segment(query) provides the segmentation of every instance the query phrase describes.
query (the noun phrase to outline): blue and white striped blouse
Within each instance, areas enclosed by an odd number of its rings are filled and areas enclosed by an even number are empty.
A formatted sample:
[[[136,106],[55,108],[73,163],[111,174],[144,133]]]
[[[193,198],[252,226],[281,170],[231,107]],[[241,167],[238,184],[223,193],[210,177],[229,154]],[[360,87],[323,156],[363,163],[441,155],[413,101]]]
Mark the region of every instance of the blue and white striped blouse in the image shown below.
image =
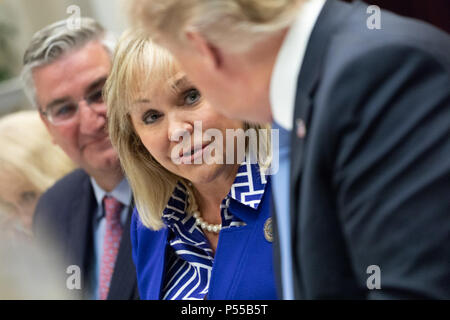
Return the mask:
[[[165,224],[170,230],[167,269],[164,279],[162,294],[162,299],[167,300],[197,300],[204,299],[208,292],[214,259],[213,252],[205,235],[200,227],[196,225],[195,218],[186,214],[185,210],[187,206],[186,202],[188,197],[186,188],[182,184],[178,183],[163,213],[162,218]],[[243,221],[232,215],[228,210],[230,197],[245,205],[257,209],[264,194],[266,183],[266,177],[261,173],[258,164],[243,163],[239,168],[234,182],[229,193],[221,203],[222,229],[238,227],[245,225]]]

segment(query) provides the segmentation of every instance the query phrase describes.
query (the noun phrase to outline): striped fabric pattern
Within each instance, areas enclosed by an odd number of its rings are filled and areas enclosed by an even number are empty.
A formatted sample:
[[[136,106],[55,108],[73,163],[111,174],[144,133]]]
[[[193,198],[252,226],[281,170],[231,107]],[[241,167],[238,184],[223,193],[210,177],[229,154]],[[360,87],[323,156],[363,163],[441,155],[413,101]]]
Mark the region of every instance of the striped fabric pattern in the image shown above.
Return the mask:
[[[207,295],[214,261],[213,252],[205,235],[200,227],[195,225],[195,218],[185,212],[187,205],[188,197],[186,188],[182,183],[178,183],[163,212],[162,218],[166,226],[171,230],[168,243],[167,265],[162,292],[162,300],[201,300]],[[229,203],[232,198],[256,210],[264,194],[266,179],[261,173],[257,164],[243,163],[239,168],[237,175],[229,193],[221,203],[222,229],[242,226],[246,224],[228,211]]]

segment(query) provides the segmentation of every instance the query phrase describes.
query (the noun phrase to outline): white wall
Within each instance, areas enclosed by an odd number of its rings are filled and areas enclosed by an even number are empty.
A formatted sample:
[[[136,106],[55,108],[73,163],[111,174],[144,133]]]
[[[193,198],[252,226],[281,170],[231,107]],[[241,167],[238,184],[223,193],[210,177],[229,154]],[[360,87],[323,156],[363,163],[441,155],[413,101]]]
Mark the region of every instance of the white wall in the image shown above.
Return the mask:
[[[126,28],[127,24],[127,20],[124,14],[125,10],[123,1],[119,0],[91,0],[90,3],[92,10],[93,17],[94,17],[108,30],[112,32],[118,37]]]

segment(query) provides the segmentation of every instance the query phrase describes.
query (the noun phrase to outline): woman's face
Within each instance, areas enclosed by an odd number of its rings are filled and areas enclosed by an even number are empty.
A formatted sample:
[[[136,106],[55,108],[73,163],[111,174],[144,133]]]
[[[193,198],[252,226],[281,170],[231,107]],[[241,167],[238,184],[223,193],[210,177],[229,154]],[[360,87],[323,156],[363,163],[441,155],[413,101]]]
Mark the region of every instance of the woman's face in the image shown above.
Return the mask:
[[[11,217],[20,221],[23,227],[27,232],[31,232],[32,221],[35,208],[39,197],[39,193],[25,177],[18,172],[4,171],[0,171],[0,199],[2,210]]]
[[[230,174],[236,164],[226,164],[225,157],[227,152],[233,152],[234,146],[229,146],[227,151],[226,134],[226,129],[242,129],[244,125],[242,121],[228,119],[216,112],[202,96],[200,92],[190,83],[185,74],[180,72],[170,79],[162,83],[154,84],[136,98],[130,112],[132,123],[143,144],[153,157],[167,170],[184,178],[194,183],[209,183],[222,174]],[[216,141],[214,136],[208,135],[208,133],[219,132],[223,135],[223,148],[216,148],[222,141]],[[216,159],[223,159],[222,164],[218,161],[204,161],[211,155]]]

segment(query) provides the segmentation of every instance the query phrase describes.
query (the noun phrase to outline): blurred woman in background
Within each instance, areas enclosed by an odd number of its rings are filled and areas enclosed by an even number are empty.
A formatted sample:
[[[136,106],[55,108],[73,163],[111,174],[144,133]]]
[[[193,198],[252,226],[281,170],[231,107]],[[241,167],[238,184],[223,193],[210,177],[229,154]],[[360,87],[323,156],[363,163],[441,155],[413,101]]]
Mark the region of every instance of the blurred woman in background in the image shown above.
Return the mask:
[[[57,180],[75,168],[73,163],[60,148],[53,144],[51,138],[39,117],[38,111],[20,111],[0,118],[0,232],[4,235],[8,233],[19,235],[31,236],[31,228],[34,209],[41,194]]]

